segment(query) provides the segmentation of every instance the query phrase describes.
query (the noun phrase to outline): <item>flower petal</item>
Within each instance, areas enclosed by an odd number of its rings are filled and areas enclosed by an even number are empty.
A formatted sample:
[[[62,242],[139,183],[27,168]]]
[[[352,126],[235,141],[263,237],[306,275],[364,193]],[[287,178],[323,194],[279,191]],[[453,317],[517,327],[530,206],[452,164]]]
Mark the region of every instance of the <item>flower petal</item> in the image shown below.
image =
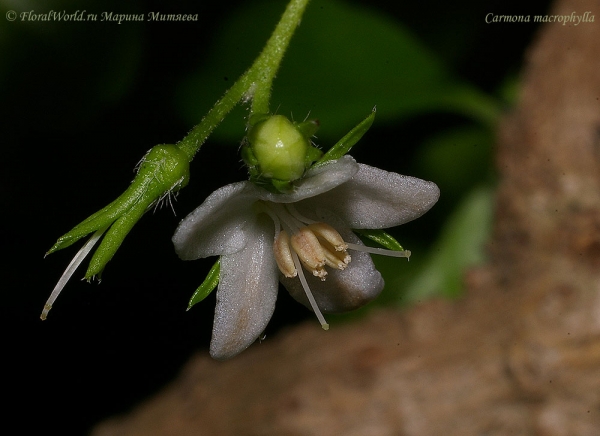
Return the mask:
[[[321,281],[318,277],[305,273],[307,282],[320,310],[326,313],[339,313],[353,310],[363,306],[378,296],[383,289],[384,283],[382,276],[376,269],[369,254],[364,252],[356,251],[350,251],[352,259],[345,270],[327,268],[328,274],[325,281]],[[293,298],[310,308],[310,304],[298,277],[287,278],[280,274],[280,279]],[[359,238],[346,228],[340,228],[338,221],[329,216],[323,221],[328,221],[341,235],[345,241],[363,245]]]
[[[359,170],[359,164],[350,156],[345,156],[339,159],[329,162],[308,171],[303,178],[298,181],[293,192],[288,194],[273,193],[261,188],[257,188],[256,194],[260,199],[277,203],[290,203],[299,201],[303,199],[316,196],[332,189],[349,181]]]
[[[245,226],[256,219],[251,206],[256,199],[254,195],[254,185],[249,182],[240,182],[225,186],[215,191],[197,208],[181,221],[172,238],[177,253],[183,260],[191,260],[216,255],[230,254],[239,251],[246,245],[247,238]]]
[[[305,200],[302,207],[307,209],[318,207],[327,208],[337,215],[348,227],[358,229],[376,229],[393,227],[407,222],[419,217],[429,210],[437,201],[439,197],[439,189],[435,183],[386,171],[359,163],[359,170],[350,181],[326,192],[316,197]]]
[[[210,351],[211,357],[221,360],[230,358],[241,352],[253,343],[264,330],[274,311],[278,287],[278,273],[273,254],[273,243],[274,231],[271,221],[261,219],[258,223],[247,228],[248,242],[244,248],[237,253],[221,256],[221,266],[220,281],[216,296],[217,300]]]

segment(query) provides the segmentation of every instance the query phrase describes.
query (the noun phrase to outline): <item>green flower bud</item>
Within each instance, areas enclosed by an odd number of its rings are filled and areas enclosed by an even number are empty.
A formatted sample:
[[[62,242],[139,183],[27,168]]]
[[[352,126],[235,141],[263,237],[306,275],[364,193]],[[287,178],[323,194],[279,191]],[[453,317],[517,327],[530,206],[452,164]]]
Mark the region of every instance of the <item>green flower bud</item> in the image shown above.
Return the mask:
[[[256,165],[261,177],[288,181],[292,181],[300,178],[306,169],[305,158],[311,146],[307,137],[290,121],[286,117],[279,115],[274,115],[252,127],[248,135],[248,139]]]

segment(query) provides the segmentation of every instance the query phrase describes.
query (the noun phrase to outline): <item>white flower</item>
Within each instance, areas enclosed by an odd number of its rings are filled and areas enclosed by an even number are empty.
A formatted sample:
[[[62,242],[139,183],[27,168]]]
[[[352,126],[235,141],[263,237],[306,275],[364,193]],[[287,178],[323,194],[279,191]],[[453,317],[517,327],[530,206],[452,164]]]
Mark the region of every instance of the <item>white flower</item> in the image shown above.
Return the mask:
[[[321,313],[343,312],[360,307],[375,298],[383,288],[383,280],[367,252],[407,257],[409,253],[365,247],[350,229],[381,229],[400,225],[421,216],[434,205],[439,196],[439,189],[434,183],[385,171],[358,163],[349,155],[339,159],[311,169],[296,184],[294,191],[288,194],[272,193],[248,181],[231,184],[216,190],[195,210],[180,223],[173,237],[176,253],[185,260],[221,255],[221,268],[210,353],[215,359],[227,359],[241,352],[254,342],[264,330],[273,313],[280,280],[294,298],[313,309],[324,328],[328,327]]]

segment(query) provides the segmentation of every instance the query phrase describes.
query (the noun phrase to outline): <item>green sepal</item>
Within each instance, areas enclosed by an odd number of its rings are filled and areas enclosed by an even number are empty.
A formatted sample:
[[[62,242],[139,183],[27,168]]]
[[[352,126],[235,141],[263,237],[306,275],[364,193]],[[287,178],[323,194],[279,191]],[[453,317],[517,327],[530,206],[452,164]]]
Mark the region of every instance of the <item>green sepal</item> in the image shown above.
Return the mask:
[[[352,147],[356,144],[369,129],[372,125],[375,117],[376,108],[373,108],[372,112],[333,146],[316,162],[314,166],[318,166],[329,161],[339,159],[349,152]]]
[[[389,234],[382,230],[376,229],[353,229],[353,231],[361,236],[365,237],[390,250],[399,251],[405,251],[404,249],[396,239]]]
[[[147,210],[146,203],[139,203],[115,220],[115,222],[109,227],[91,258],[84,278],[89,281],[95,277],[99,277],[104,268],[112,258],[120,247],[122,243],[127,235]]]
[[[60,250],[68,247],[87,235],[100,229],[108,225],[130,208],[133,198],[132,196],[133,186],[131,185],[121,196],[111,203],[87,218],[64,235],[60,237],[57,241],[45,254],[48,255]]]
[[[308,139],[310,139],[317,131],[320,126],[320,122],[316,119],[312,119],[312,120],[305,121],[301,123],[296,123],[296,125],[297,129],[301,131],[304,136]]]
[[[270,181],[271,185],[275,188],[275,192],[282,193],[289,193],[293,191],[293,186],[292,182],[285,180],[274,179],[270,179]]]
[[[167,144],[154,146],[140,162],[136,176],[124,193],[108,205],[87,218],[67,233],[59,238],[46,254],[50,254],[67,247],[91,233],[103,228],[108,228],[99,246],[96,250],[90,262],[85,278],[89,280],[93,277],[99,275],[118,249],[125,237],[137,222],[151,206],[167,196],[187,185],[189,178],[189,162],[187,156],[177,146]]]
[[[258,167],[259,162],[247,141],[245,141],[241,147],[241,156],[248,169],[249,174],[251,178],[258,178],[260,175],[260,171]]]
[[[312,146],[310,146],[307,151],[305,157],[305,168],[310,168],[313,163],[314,162],[320,159],[323,155],[323,154],[322,150],[321,150],[316,147]]]
[[[187,310],[189,310],[196,304],[200,302],[206,298],[217,286],[219,282],[220,274],[220,257],[219,257],[208,273],[204,281],[196,290],[193,294],[188,304]]]
[[[272,114],[259,113],[255,113],[250,116],[247,124],[248,130],[257,124],[267,120],[271,115]]]

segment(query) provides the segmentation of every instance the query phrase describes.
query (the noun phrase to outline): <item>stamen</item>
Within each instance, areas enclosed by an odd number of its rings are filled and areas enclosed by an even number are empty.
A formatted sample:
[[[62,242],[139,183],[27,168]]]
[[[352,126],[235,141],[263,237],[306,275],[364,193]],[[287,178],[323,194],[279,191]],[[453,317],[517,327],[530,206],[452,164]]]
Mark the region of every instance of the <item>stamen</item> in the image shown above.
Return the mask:
[[[328,224],[321,222],[318,223],[314,223],[307,226],[315,235],[319,241],[324,252],[326,264],[331,267],[336,269],[343,270],[347,267],[351,260],[351,256],[345,251],[348,247],[338,231]]]
[[[351,256],[345,251],[339,251],[335,250],[333,246],[325,241],[321,243],[325,257],[326,265],[330,267],[335,268],[340,270],[344,270],[348,265],[351,261]]]
[[[309,302],[321,325],[324,330],[328,330],[329,326],[322,314],[311,292],[301,267],[300,262],[298,255],[294,252],[292,252],[292,257],[297,269],[299,273],[298,275]]]
[[[297,271],[292,256],[290,244],[290,239],[286,231],[282,230],[274,240],[274,256],[280,271],[288,278],[296,277]]]
[[[411,252],[408,250],[398,251],[379,248],[356,244],[351,243],[347,243],[349,249],[365,252],[373,254],[377,254],[386,256],[402,258],[408,258],[411,256]]]
[[[313,232],[306,227],[303,227],[291,237],[291,245],[294,251],[297,253],[302,264],[316,276],[321,278],[321,280],[325,280],[327,273],[324,268],[323,268],[326,262],[325,255],[319,241]]]
[[[287,203],[286,202],[285,207],[291,215],[299,221],[305,224],[314,224],[318,222],[313,220],[312,220],[300,214],[292,203]]]
[[[262,202],[258,202],[254,204],[254,206],[256,211],[265,213],[270,217],[274,224],[275,232],[275,240],[278,237],[281,227],[280,221],[277,215],[266,203]]]
[[[333,227],[328,224],[321,222],[317,223],[311,224],[307,227],[316,234],[315,235],[320,239],[328,242],[334,247],[336,251],[345,251],[348,247],[347,245],[339,233]]]
[[[45,320],[55,301],[75,271],[92,249],[96,243],[101,237],[108,227],[107,225],[105,228],[97,230],[77,253],[69,264],[53,290],[50,296],[46,302],[43,310],[40,316],[41,320]]]
[[[291,216],[281,204],[273,203],[269,203],[269,205],[273,210],[273,211],[278,217],[281,221],[282,227],[286,228],[292,235],[298,232],[302,226],[302,223],[297,221],[293,216]]]

